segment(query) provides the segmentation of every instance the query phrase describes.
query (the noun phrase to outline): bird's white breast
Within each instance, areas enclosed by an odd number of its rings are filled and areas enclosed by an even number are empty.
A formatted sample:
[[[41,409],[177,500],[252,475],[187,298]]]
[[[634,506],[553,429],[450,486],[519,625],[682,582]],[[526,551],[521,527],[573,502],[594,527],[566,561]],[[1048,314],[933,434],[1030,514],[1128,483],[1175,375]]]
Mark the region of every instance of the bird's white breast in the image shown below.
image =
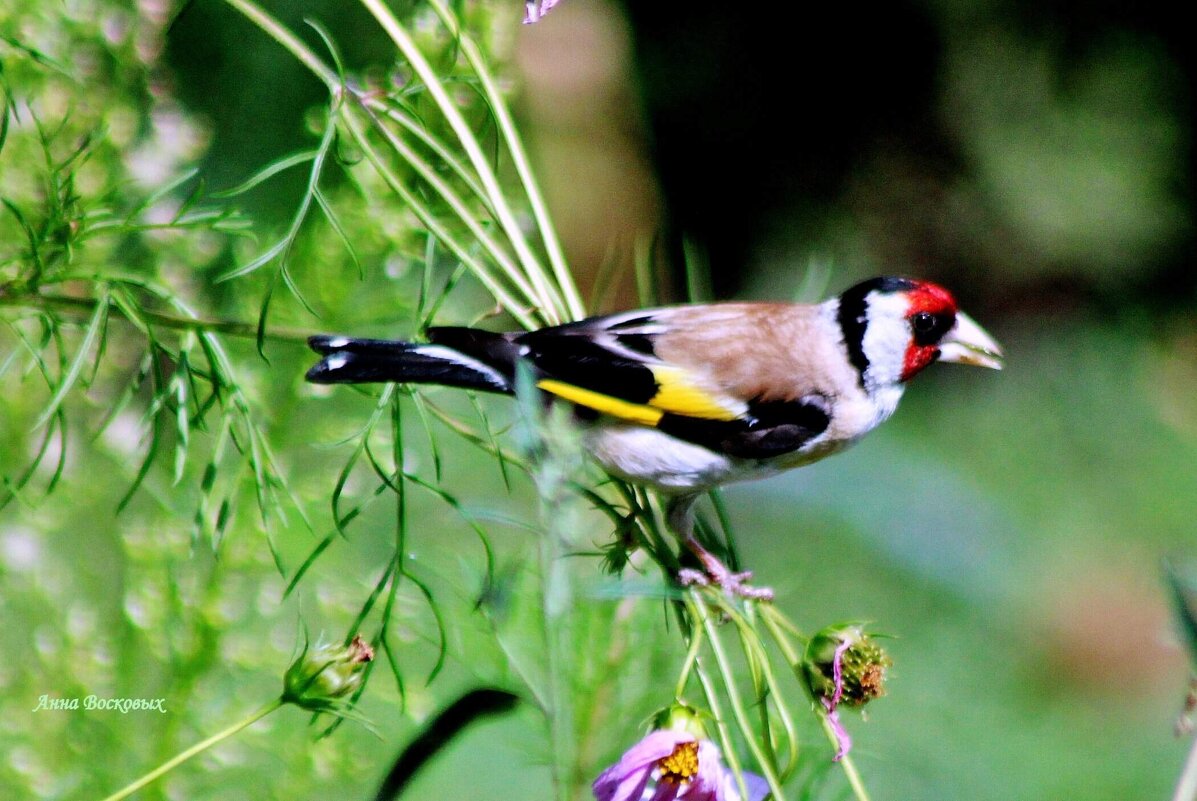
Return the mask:
[[[712,486],[731,480],[736,471],[733,459],[678,439],[655,429],[636,425],[612,423],[591,428],[586,434],[587,448],[598,463],[614,475],[636,483],[651,485],[667,492],[686,492]]]
[[[632,424],[608,424],[596,426],[586,432],[586,445],[594,459],[610,473],[634,483],[648,485],[667,493],[678,494],[707,490],[728,483],[761,478],[816,461],[850,443],[818,438],[794,453],[766,460],[732,458],[676,438],[658,430]]]
[[[589,427],[585,433],[586,447],[596,461],[610,473],[634,483],[648,485],[668,493],[680,494],[707,490],[727,483],[761,478],[818,461],[851,445],[890,416],[897,405],[904,389],[900,386],[885,388],[871,396],[861,392],[852,392],[838,399],[827,431],[811,440],[794,452],[767,459],[742,459],[726,456],[674,437],[654,428],[606,419]]]

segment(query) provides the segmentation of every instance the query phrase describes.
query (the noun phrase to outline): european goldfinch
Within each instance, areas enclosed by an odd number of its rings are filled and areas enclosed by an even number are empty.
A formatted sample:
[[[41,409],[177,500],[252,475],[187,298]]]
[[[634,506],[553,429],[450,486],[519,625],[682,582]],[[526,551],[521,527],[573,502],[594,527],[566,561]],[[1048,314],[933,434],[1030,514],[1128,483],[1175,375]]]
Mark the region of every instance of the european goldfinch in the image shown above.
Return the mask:
[[[528,332],[498,333],[463,327],[430,327],[427,343],[314,336],[309,345],[324,358],[306,374],[315,383],[397,382],[434,384],[513,394],[517,360],[526,362],[540,391],[574,405],[589,453],[612,475],[655,489],[668,498],[669,524],[707,570],[707,576],[686,571],[683,581],[716,581],[731,593],[768,598],[768,591],[746,587],[747,574],[733,574],[693,537],[692,504],[702,493],[729,482],[761,477],[814,462],[855,442],[893,414],[908,381],[936,360],[1001,369],[1001,348],[977,323],[959,310],[951,293],[932,282],[896,277],[877,277],[858,284],[820,304],[734,302],[672,306],[605,315]]]

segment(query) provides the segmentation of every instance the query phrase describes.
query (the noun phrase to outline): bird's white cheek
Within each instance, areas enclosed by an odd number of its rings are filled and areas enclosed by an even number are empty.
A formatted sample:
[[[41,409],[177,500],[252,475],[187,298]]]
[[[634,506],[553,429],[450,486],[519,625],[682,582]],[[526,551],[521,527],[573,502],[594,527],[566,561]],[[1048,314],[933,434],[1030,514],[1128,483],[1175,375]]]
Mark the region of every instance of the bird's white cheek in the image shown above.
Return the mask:
[[[870,296],[869,323],[862,342],[862,348],[869,363],[867,379],[871,389],[897,383],[901,380],[906,353],[910,340],[909,330],[904,316],[908,301],[903,296]]]

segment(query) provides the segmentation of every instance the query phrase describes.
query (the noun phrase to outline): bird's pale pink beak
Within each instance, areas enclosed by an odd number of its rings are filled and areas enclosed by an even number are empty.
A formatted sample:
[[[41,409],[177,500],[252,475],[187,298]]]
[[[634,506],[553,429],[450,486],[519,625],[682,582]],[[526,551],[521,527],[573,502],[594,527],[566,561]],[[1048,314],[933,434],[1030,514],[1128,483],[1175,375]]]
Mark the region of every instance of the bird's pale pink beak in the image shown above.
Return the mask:
[[[1000,347],[994,339],[972,319],[962,312],[957,312],[955,325],[943,338],[939,344],[940,355],[939,361],[986,367],[1000,370],[1003,366],[1003,355]]]

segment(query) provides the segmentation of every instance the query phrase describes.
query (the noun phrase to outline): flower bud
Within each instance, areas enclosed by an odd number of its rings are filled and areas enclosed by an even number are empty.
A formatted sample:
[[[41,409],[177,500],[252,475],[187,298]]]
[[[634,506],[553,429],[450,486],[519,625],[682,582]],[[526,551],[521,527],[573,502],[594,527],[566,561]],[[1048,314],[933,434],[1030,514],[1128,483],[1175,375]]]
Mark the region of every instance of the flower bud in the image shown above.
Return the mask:
[[[357,634],[348,646],[332,645],[323,645],[309,651],[305,645],[304,651],[288,669],[284,677],[283,700],[313,711],[322,711],[334,706],[336,701],[354,692],[361,684],[366,664],[374,659],[373,649]]]
[[[696,740],[705,739],[707,735],[705,727],[700,718],[700,713],[692,707],[678,703],[663,709],[653,718],[653,729],[681,732],[691,735]]]

